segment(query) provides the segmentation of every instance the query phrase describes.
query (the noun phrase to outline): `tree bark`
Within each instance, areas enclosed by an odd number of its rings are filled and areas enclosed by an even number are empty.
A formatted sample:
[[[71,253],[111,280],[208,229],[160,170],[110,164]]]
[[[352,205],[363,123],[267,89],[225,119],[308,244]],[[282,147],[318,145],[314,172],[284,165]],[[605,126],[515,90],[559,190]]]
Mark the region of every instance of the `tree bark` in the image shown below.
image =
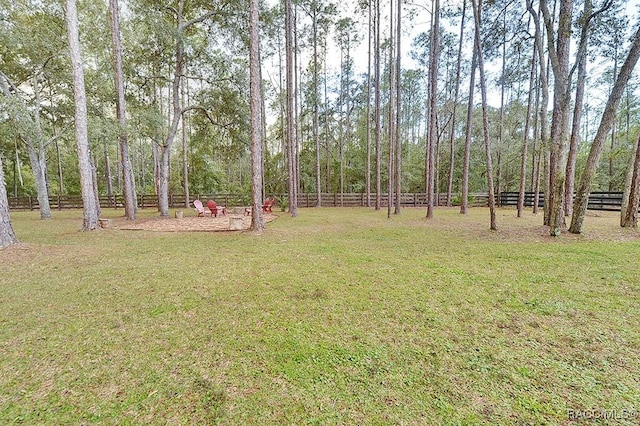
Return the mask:
[[[286,65],[286,127],[288,178],[288,192],[289,212],[293,218],[297,216],[297,204],[295,188],[297,184],[295,177],[295,146],[296,142],[295,137],[294,104],[294,74],[293,51],[293,33],[292,0],[285,0],[285,47],[286,51],[285,55]]]
[[[481,0],[475,6],[475,0],[472,0],[472,4],[474,13],[475,27],[475,49],[477,53],[477,62],[479,74],[482,102],[483,134],[485,149],[487,171],[488,199],[490,214],[490,230],[497,230],[494,184],[493,179],[493,172],[491,150],[491,146],[489,136],[489,127],[487,113],[487,104],[486,87],[483,62],[482,47],[480,35],[481,21],[481,9],[482,5]]]
[[[249,21],[250,36],[249,40],[250,86],[251,146],[251,163],[252,169],[251,178],[252,212],[251,231],[260,232],[265,229],[261,208],[263,199],[262,164],[262,99],[260,62],[259,15],[259,0],[250,0]]]
[[[517,209],[517,217],[522,217],[525,200],[525,193],[527,170],[528,144],[529,144],[529,130],[532,106],[534,102],[533,97],[535,93],[535,82],[537,63],[536,59],[537,51],[535,43],[534,42],[531,64],[530,78],[529,93],[524,128],[524,135],[521,159],[520,182]]]
[[[626,219],[626,215],[632,183],[633,183],[635,168],[634,166],[638,148],[640,145],[640,131],[636,137],[636,141],[634,149],[631,153],[625,179],[624,189],[622,199],[620,221],[620,226],[625,228]]]
[[[630,227],[637,228],[638,211],[640,199],[640,136],[639,136],[636,143],[635,150],[635,154],[633,164],[633,171],[632,178],[628,193],[628,200],[626,203],[626,210],[621,213],[625,217],[621,222],[621,227]]]
[[[608,99],[595,137],[588,156],[584,171],[581,176],[574,203],[574,209],[569,232],[577,234],[582,233],[584,218],[586,213],[591,184],[594,178],[607,135],[614,123],[617,109],[625,88],[631,76],[633,70],[640,56],[640,25],[635,34],[627,57],[616,79],[611,93]]]
[[[402,75],[401,66],[401,30],[402,0],[397,0],[396,39],[395,84],[395,99],[396,103],[395,108],[395,207],[394,214],[401,214],[402,171],[402,152],[401,129],[401,79]]]
[[[587,51],[590,28],[594,17],[611,7],[612,1],[606,1],[602,8],[594,13],[591,0],[585,0],[582,22],[581,35],[576,60],[576,64],[578,72],[576,86],[576,91],[568,156],[567,161],[566,177],[564,199],[564,207],[565,215],[571,216],[573,212],[573,197],[575,177],[575,170],[578,153],[578,147],[580,136],[580,129],[587,72],[586,68],[587,62]]]
[[[462,180],[461,199],[460,214],[466,214],[468,209],[468,197],[469,177],[471,146],[472,123],[474,104],[473,98],[475,89],[475,76],[477,64],[477,51],[474,47],[472,57],[471,70],[469,88],[469,95],[467,107],[467,114],[465,136],[465,141],[463,165]],[[480,36],[476,32],[474,38],[474,45],[481,42],[475,38]]]
[[[571,31],[571,25],[573,5],[571,0],[561,0],[555,44],[551,36],[547,37],[549,55],[551,62],[554,78],[554,101],[552,118],[549,181],[549,189],[544,196],[549,208],[549,230],[551,236],[559,236],[564,226],[563,200],[565,183],[568,139],[568,129],[570,98],[569,70]],[[546,0],[541,0],[540,5],[543,13],[548,35],[554,34],[552,20],[547,7]]]
[[[429,72],[429,104],[428,108],[429,124],[427,147],[427,180],[426,184],[427,196],[427,218],[432,218],[434,214],[435,166],[435,148],[437,133],[437,106],[436,102],[437,94],[437,78],[439,47],[439,26],[440,4],[439,0],[434,0],[433,7],[433,20],[431,30],[430,59]]]
[[[313,91],[314,95],[313,110],[313,132],[315,148],[315,159],[316,189],[316,207],[321,207],[322,203],[321,178],[320,138],[319,135],[319,105],[318,68],[318,41],[317,37],[318,27],[318,14],[317,5],[314,1],[312,5],[312,14],[313,48]]]
[[[456,80],[454,94],[450,136],[450,149],[448,178],[446,202],[446,206],[450,207],[451,203],[453,188],[453,181],[455,166],[455,136],[456,116],[460,86],[460,76],[462,57],[462,53],[464,41],[464,28],[466,13],[466,0],[462,0],[462,12],[457,60],[456,65]]]
[[[51,210],[49,200],[49,195],[46,172],[46,156],[45,149],[48,144],[57,139],[60,135],[54,136],[49,142],[45,142],[40,121],[40,111],[41,107],[40,94],[40,90],[38,84],[37,76],[32,77],[34,96],[35,94],[35,106],[33,116],[24,100],[19,97],[17,89],[11,80],[4,74],[0,70],[0,88],[2,92],[7,98],[14,97],[19,104],[22,110],[17,114],[11,116],[18,127],[33,127],[33,132],[25,131],[21,132],[21,139],[26,146],[36,186],[37,196],[41,219],[51,219]],[[24,123],[25,119],[29,123]]]
[[[380,4],[380,0],[375,0],[376,7],[375,20],[374,66],[375,94],[375,104],[374,108],[375,120],[375,147],[376,189],[375,210],[381,210],[381,190],[382,186],[381,177],[381,93],[380,83],[381,85],[380,66],[380,23],[381,17]]]
[[[391,217],[394,201],[394,192],[395,186],[394,182],[395,176],[395,106],[395,69],[394,65],[395,45],[394,16],[394,0],[390,0],[389,4],[390,8],[389,13],[389,58],[388,66],[389,86],[388,117],[388,159],[387,168],[388,172],[387,189],[387,218]]]
[[[367,89],[366,122],[366,145],[365,178],[366,206],[371,208],[371,97],[371,63],[372,47],[373,25],[372,0],[367,1],[368,11],[368,49],[367,72]]]
[[[533,1],[527,0],[527,8],[534,22],[535,30],[534,38],[539,58],[539,63],[540,71],[539,76],[541,95],[541,101],[536,113],[539,114],[538,120],[540,128],[540,148],[538,154],[536,172],[534,180],[534,198],[533,213],[537,215],[540,192],[540,182],[543,175],[542,171],[543,159],[546,165],[546,153],[549,143],[549,134],[547,113],[549,100],[548,75],[547,59],[544,54],[543,37],[543,30],[540,22],[539,13],[533,9]],[[548,216],[546,206],[545,208],[544,223],[548,225]],[[545,173],[545,191],[548,195],[548,180]],[[548,200],[545,197],[545,206]]]
[[[74,87],[75,113],[75,122],[81,190],[83,202],[83,220],[82,231],[98,230],[98,207],[96,203],[96,195],[94,191],[91,167],[88,139],[87,114],[87,107],[86,96],[78,30],[78,22],[76,0],[67,0],[67,12],[66,17]]]
[[[9,246],[18,242],[11,223],[9,209],[8,201],[5,183],[2,160],[0,158],[0,248],[4,249]]]
[[[47,144],[45,143],[40,118],[41,101],[40,100],[40,89],[37,77],[33,77],[33,85],[35,96],[35,107],[34,116],[35,130],[37,137],[37,149],[35,144],[28,138],[29,142],[27,144],[31,164],[36,182],[38,200],[41,219],[51,219],[51,210],[49,200],[49,194],[46,170],[47,170],[45,149]]]

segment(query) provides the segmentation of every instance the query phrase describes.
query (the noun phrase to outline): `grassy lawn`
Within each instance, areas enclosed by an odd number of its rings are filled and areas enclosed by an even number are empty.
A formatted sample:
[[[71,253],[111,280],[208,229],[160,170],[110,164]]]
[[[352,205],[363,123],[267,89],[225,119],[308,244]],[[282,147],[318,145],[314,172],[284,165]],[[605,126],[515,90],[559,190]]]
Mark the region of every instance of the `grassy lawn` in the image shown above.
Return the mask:
[[[385,210],[323,208],[302,210],[295,220],[282,213],[263,234],[129,231],[114,229],[81,234],[81,211],[54,212],[54,220],[41,221],[37,212],[12,212],[12,221],[21,244],[0,253],[0,424],[372,424],[376,425],[571,424],[569,410],[615,410],[619,418],[601,424],[637,424],[640,420],[640,283],[638,276],[640,238],[637,232],[618,229],[616,213],[587,217],[585,236],[547,237],[538,217],[515,218],[515,210],[499,210],[499,232],[489,232],[487,209],[473,209],[467,217],[453,209],[438,208],[434,221],[425,221],[423,209],[405,209],[401,216],[387,219]],[[106,211],[105,216],[118,217],[122,212]]]

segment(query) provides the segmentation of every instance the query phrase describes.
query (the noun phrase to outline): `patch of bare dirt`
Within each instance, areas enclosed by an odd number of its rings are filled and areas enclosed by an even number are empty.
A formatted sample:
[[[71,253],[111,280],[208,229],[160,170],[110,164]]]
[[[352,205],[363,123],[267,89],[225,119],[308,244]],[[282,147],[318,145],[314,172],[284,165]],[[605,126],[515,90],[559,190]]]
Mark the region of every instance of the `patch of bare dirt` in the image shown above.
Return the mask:
[[[118,219],[113,222],[112,227],[123,230],[140,230],[164,232],[186,232],[190,231],[201,232],[211,232],[230,231],[230,218],[238,217],[242,217],[242,230],[249,230],[251,223],[251,216],[223,215],[216,217],[207,216],[203,217],[186,216],[181,219],[177,218],[158,218],[139,219],[132,222],[122,219]],[[273,214],[263,214],[263,219],[266,224],[274,220],[278,217]]]

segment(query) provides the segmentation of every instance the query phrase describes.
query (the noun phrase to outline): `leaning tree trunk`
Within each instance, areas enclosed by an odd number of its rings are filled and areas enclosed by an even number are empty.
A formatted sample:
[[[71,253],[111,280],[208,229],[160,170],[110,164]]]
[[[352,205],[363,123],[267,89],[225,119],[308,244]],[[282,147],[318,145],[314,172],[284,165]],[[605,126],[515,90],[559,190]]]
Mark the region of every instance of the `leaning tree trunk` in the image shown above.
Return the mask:
[[[10,218],[8,201],[5,184],[3,168],[1,158],[0,161],[0,248],[4,249],[9,246],[18,242],[11,224]]]
[[[603,113],[599,127],[590,150],[585,168],[581,176],[580,183],[576,192],[576,198],[574,204],[574,209],[569,232],[578,234],[582,233],[584,218],[586,213],[591,184],[592,184],[607,135],[612,127],[615,120],[617,109],[625,88],[631,76],[633,70],[640,56],[640,25],[634,36],[633,42],[626,59],[617,77]]]
[[[87,105],[79,37],[76,0],[67,0],[67,13],[66,17],[74,87],[75,113],[75,122],[81,190],[83,202],[83,223],[82,230],[86,231],[98,229],[98,208],[94,191],[88,140]]]
[[[564,205],[565,215],[571,216],[573,212],[573,196],[575,177],[575,170],[578,153],[578,147],[580,136],[580,129],[587,72],[586,68],[587,62],[587,51],[589,35],[591,23],[595,15],[603,12],[611,6],[611,2],[606,2],[602,9],[594,14],[592,8],[592,4],[591,0],[585,0],[584,7],[584,16],[577,56],[576,60],[578,72],[576,87],[575,104],[573,114],[571,134],[567,164],[564,200]]]

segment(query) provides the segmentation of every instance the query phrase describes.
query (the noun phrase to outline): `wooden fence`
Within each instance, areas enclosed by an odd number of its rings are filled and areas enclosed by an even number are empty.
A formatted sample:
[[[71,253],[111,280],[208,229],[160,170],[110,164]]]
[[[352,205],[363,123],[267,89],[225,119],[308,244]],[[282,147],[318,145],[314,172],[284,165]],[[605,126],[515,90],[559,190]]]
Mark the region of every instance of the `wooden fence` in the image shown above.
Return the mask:
[[[367,203],[366,193],[321,193],[321,205],[325,207],[365,207]],[[622,192],[592,192],[589,197],[588,210],[620,211],[622,203]],[[190,197],[190,206],[195,199],[207,200],[215,199],[218,204],[230,207],[248,205],[242,194],[232,193],[224,194],[195,194]],[[50,208],[60,210],[65,209],[82,208],[82,199],[80,195],[68,196],[49,196]],[[8,197],[9,206],[10,210],[35,210],[39,208],[37,197],[27,196],[22,197]],[[427,193],[402,193],[401,198],[401,205],[405,207],[426,207]],[[101,208],[123,208],[123,198],[120,194],[113,197],[99,196]],[[499,206],[517,206],[518,192],[502,192],[499,196],[497,201]],[[158,208],[158,200],[156,195],[138,195],[138,208]],[[317,203],[317,193],[305,193],[298,196],[298,207],[315,207]],[[469,205],[473,207],[486,207],[488,203],[488,193],[474,193],[470,195]],[[171,194],[169,198],[169,208],[185,208],[185,194]],[[533,206],[534,198],[534,192],[525,192],[525,206],[529,207]],[[268,194],[277,198],[277,207],[286,199],[286,194]],[[437,205],[446,205],[446,194],[439,194]],[[381,207],[387,207],[387,194],[381,194]],[[539,194],[539,207],[544,206],[544,193]],[[371,205],[375,205],[375,194],[371,194],[370,201]]]
[[[321,205],[325,207],[363,207],[367,205],[366,193],[321,193]],[[212,198],[220,205],[231,207],[248,205],[242,194],[232,193],[224,194],[195,194],[190,197],[190,206],[195,199],[207,200]],[[82,199],[80,195],[68,196],[49,196],[50,207],[55,210],[82,208]],[[8,197],[9,206],[10,210],[35,210],[39,208],[37,197],[27,196],[22,197]],[[402,193],[401,198],[401,205],[405,207],[426,207],[427,193]],[[123,208],[123,198],[120,194],[113,197],[99,196],[100,208]],[[159,203],[156,195],[137,195],[138,208],[157,208]],[[298,207],[315,207],[317,203],[317,193],[305,193],[298,196]],[[488,197],[486,193],[475,193],[470,195],[470,206],[482,207],[488,205]],[[171,194],[169,198],[169,208],[185,208],[185,194]],[[286,194],[268,194],[277,198],[277,207],[286,201]],[[444,205],[446,201],[446,194],[439,194],[438,205]],[[381,207],[387,207],[387,194],[381,194]],[[375,205],[375,194],[371,194],[370,203]]]
[[[623,192],[592,192],[589,197],[588,202],[588,209],[592,210],[611,211],[621,211]],[[501,192],[499,199],[499,205],[504,206],[516,206],[518,201],[519,192]],[[532,207],[534,202],[534,192],[526,192],[524,201],[525,206]],[[544,205],[544,194],[540,193],[538,206],[541,207]]]

